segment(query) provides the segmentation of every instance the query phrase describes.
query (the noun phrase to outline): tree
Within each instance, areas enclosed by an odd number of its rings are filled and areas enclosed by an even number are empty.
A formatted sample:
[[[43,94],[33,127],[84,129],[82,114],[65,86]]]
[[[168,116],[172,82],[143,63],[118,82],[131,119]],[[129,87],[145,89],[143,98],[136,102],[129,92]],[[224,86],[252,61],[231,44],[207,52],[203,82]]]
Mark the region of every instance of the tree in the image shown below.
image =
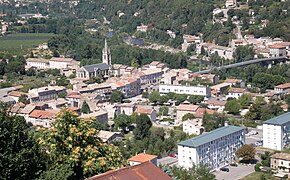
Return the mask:
[[[125,133],[126,132],[126,128],[131,124],[131,120],[130,116],[129,116],[125,114],[119,114],[121,115],[117,116],[118,117],[114,119],[115,128],[116,127],[118,127],[122,129],[122,133]]]
[[[19,97],[18,102],[23,102],[21,103],[28,104],[29,102],[29,100],[27,100],[27,95],[25,94],[23,94]]]
[[[182,121],[191,120],[195,118],[193,114],[192,113],[188,113],[186,114],[182,117]]]
[[[142,98],[148,98],[149,97],[149,93],[147,91],[143,91],[142,94]]]
[[[250,105],[251,99],[251,95],[247,94],[243,94],[243,95],[239,97],[239,103],[242,107],[246,107]]]
[[[124,98],[124,94],[120,91],[113,91],[111,94],[110,102],[112,103],[121,102],[122,102],[123,98]]]
[[[1,179],[35,179],[39,176],[40,172],[45,169],[45,159],[39,148],[38,144],[34,142],[33,138],[30,133],[30,127],[26,122],[23,117],[17,116],[9,116],[5,108],[1,104],[0,113],[0,168]]]
[[[238,46],[235,51],[234,53],[234,57],[237,63],[238,62],[247,61],[253,59],[255,54],[254,49],[253,51],[253,47],[246,45],[248,46]]]
[[[36,72],[35,68],[31,67],[26,71],[27,76],[35,76],[36,74]]]
[[[173,178],[173,179],[177,179],[184,180],[188,179],[196,180],[194,179],[203,180],[215,180],[215,175],[211,173],[209,169],[206,166],[202,165],[197,165],[199,166],[194,165],[193,166],[187,169],[185,168],[176,166],[170,167],[164,166],[166,167],[162,167],[163,171]]]
[[[157,91],[152,92],[149,96],[149,101],[155,104],[159,101],[160,97],[160,93]]]
[[[249,162],[250,161],[254,159],[255,157],[255,153],[256,153],[255,149],[252,145],[246,144],[244,145],[237,150],[236,153],[235,153],[238,158],[242,160],[241,161]]]
[[[227,102],[225,106],[225,110],[228,111],[229,114],[238,114],[240,111],[241,107],[237,99],[233,99],[228,101]]]
[[[169,111],[169,108],[166,106],[161,106],[159,109],[159,114],[161,114],[163,116],[167,116]]]
[[[93,176],[93,175],[102,173],[122,166],[122,155],[117,147],[111,144],[103,143],[101,139],[98,136],[98,131],[91,127],[94,121],[90,119],[81,119],[75,114],[67,109],[63,109],[57,116],[50,129],[41,129],[43,135],[38,141],[53,163],[52,165],[53,169],[63,167],[63,165],[68,164],[72,167],[74,174],[74,179],[81,179]]]
[[[58,98],[65,98],[66,97],[66,93],[62,92],[60,92],[57,94]]]
[[[81,108],[81,112],[85,114],[89,114],[90,112],[90,108],[86,101],[84,101]]]
[[[190,97],[189,95],[188,101],[192,104],[198,104],[202,102],[204,98],[203,96],[195,95],[191,95]]]
[[[136,140],[141,140],[145,138],[145,137],[149,137],[150,133],[149,129],[151,128],[152,124],[152,123],[149,117],[145,114],[140,114],[138,118],[136,120],[136,127],[133,132],[134,136]]]
[[[159,103],[162,104],[163,104],[169,101],[169,97],[166,95],[162,95],[164,96],[160,96],[158,100]]]
[[[208,132],[213,130],[219,127],[224,125],[225,121],[228,121],[228,118],[223,114],[217,114],[219,113],[211,114],[205,113],[203,117],[203,125],[205,129],[205,131],[207,131]]]

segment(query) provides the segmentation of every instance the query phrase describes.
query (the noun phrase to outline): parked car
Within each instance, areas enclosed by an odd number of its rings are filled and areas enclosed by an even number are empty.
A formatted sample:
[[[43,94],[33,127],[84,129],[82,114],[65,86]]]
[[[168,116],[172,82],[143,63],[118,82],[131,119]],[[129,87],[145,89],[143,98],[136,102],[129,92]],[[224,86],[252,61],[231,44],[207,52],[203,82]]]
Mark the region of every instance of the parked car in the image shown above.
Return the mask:
[[[236,167],[239,166],[235,163],[231,163],[230,166]]]
[[[257,135],[259,133],[256,131],[252,130],[248,133],[251,135]]]
[[[221,170],[219,171],[229,172],[229,168],[223,167],[219,169]]]

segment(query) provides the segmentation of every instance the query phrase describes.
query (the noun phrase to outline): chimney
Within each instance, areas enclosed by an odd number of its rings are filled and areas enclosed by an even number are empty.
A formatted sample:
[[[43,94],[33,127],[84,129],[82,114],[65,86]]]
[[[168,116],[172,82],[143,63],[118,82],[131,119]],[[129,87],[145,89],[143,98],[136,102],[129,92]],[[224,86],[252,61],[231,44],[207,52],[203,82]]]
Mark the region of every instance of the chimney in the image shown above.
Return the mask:
[[[225,121],[224,126],[228,126],[228,121]]]

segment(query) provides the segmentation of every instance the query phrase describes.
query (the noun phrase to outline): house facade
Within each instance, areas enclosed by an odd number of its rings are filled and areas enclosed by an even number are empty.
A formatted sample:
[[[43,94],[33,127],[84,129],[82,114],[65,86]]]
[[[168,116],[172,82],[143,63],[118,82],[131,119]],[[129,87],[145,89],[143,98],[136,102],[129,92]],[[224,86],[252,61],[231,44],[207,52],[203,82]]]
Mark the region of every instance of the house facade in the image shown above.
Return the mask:
[[[202,135],[183,141],[178,144],[178,165],[185,168],[189,168],[193,166],[193,164],[198,165],[203,164],[211,170],[219,169],[221,167],[233,162],[236,158],[235,153],[245,142],[245,129],[241,127],[226,125],[228,126],[221,127],[217,129]]]

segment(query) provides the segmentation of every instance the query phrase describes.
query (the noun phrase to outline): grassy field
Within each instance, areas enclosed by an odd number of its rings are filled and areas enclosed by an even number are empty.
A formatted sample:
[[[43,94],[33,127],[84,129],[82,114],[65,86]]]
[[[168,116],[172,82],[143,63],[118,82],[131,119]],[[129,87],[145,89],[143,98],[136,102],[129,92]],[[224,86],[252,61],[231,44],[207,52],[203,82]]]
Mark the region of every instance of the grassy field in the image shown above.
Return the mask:
[[[28,49],[38,46],[39,44],[47,42],[54,34],[42,33],[20,33],[18,34],[13,34],[2,37],[0,37],[0,52],[10,52],[13,54],[15,54],[27,52]]]
[[[242,180],[261,180],[261,177],[263,177],[268,180],[275,180],[274,176],[268,173],[260,172],[255,172],[251,174],[250,174],[247,176],[241,179]]]

